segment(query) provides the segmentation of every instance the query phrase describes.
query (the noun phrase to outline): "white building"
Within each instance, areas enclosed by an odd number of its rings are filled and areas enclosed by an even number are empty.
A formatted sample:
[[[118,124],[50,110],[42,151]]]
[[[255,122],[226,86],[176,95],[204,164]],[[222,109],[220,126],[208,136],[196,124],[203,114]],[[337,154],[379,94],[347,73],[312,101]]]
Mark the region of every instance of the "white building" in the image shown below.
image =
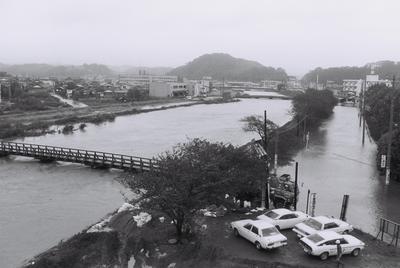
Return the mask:
[[[279,85],[282,84],[282,81],[270,80],[263,80],[265,81],[261,81],[261,83],[262,87],[272,89],[277,90]]]
[[[169,82],[171,83],[157,82],[151,82],[149,86],[149,96],[152,97],[164,98],[169,97],[175,97],[186,96],[188,93],[188,88],[187,83]]]
[[[176,82],[178,81],[178,77],[176,76],[157,75],[141,74],[136,74],[131,75],[120,75],[119,78],[119,82],[126,83],[132,85],[149,85],[150,83],[157,82],[163,83]]]
[[[297,90],[302,89],[302,86],[299,80],[294,76],[289,76],[289,78],[286,84],[287,85],[287,89],[292,90]]]
[[[392,81],[385,79],[386,80],[381,80],[379,79],[379,75],[373,73],[371,74],[366,76],[366,85],[367,89],[371,87],[372,86],[379,84],[384,84],[388,87],[391,87],[392,85]]]
[[[343,91],[348,92],[354,91],[358,96],[360,94],[362,89],[364,80],[360,79],[344,79],[343,82]]]

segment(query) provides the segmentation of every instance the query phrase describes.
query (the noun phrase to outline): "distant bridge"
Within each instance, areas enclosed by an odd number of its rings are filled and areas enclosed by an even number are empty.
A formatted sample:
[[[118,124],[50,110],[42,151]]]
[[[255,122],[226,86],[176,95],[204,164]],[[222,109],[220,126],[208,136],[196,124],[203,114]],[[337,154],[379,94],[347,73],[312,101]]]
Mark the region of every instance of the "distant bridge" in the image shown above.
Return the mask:
[[[44,162],[59,161],[84,164],[96,168],[113,168],[137,172],[156,170],[159,168],[158,163],[150,158],[146,158],[126,155],[79,149],[59,147],[44,145],[0,141],[0,156],[16,155],[19,156],[31,157],[40,160]]]

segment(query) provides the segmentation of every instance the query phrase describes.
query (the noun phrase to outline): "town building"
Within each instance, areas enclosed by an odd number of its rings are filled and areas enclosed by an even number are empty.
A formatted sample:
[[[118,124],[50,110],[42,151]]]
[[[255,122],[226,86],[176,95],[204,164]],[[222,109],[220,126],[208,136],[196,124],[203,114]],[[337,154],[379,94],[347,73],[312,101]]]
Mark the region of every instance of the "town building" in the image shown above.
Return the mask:
[[[123,84],[123,83],[135,86],[138,85],[145,85],[147,86],[154,82],[159,83],[171,83],[178,82],[178,77],[176,76],[158,75],[154,75],[146,74],[141,73],[141,74],[124,75],[120,75],[118,81],[119,83]]]
[[[286,88],[289,90],[303,90],[301,83],[295,76],[290,76],[289,75],[288,80],[286,83]]]
[[[164,98],[169,97],[180,97],[187,96],[188,94],[188,88],[187,83],[173,82],[151,82],[149,86],[149,96],[152,97]]]
[[[278,90],[280,84],[282,84],[282,81],[270,80],[263,80],[265,81],[261,81],[261,86],[265,88],[276,90]]]
[[[373,86],[379,84],[383,84],[387,86],[387,87],[391,87],[393,82],[387,79],[382,80],[380,79],[378,74],[374,74],[373,70],[371,73],[372,74],[367,75],[366,78],[366,88],[368,89]]]
[[[360,95],[363,85],[364,80],[362,79],[344,79],[342,84],[344,93],[345,92],[355,92],[356,95]]]

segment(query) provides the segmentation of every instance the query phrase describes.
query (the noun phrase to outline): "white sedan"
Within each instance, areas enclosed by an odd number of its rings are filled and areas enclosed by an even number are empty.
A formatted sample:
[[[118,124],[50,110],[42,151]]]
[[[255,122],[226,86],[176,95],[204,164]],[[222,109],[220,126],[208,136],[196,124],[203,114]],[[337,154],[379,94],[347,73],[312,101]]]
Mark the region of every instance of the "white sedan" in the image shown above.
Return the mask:
[[[286,209],[282,208],[280,209],[274,209],[267,212],[261,215],[257,216],[257,219],[266,221],[277,227],[278,230],[293,228],[295,225],[304,221],[309,217],[308,215],[300,211],[293,211]]]
[[[330,230],[339,233],[347,233],[353,231],[353,226],[341,220],[324,216],[318,216],[316,217],[309,218],[303,222],[295,225],[295,226],[292,230],[296,233],[299,238],[303,237],[325,230]]]
[[[303,238],[300,240],[300,244],[304,249],[305,252],[310,255],[319,256],[321,260],[326,260],[329,256],[333,256],[337,255],[338,251],[337,247],[337,243],[339,244],[342,250],[342,254],[350,254],[354,256],[358,256],[363,248],[364,250],[365,244],[363,242],[353,236],[349,235],[342,235],[332,231],[322,231]]]
[[[287,238],[283,235],[271,224],[267,222],[259,220],[241,220],[232,222],[231,225],[235,236],[241,236],[254,244],[258,250],[265,249],[271,249],[276,248],[287,245]]]

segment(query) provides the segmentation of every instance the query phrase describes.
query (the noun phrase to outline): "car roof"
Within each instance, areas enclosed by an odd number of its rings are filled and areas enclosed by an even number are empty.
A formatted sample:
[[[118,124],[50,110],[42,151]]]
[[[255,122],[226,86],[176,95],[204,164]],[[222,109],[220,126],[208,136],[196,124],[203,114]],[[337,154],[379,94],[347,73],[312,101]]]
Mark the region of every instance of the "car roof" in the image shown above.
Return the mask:
[[[252,220],[250,223],[256,227],[260,229],[269,228],[273,227],[275,226],[270,223],[266,221],[262,220]]]
[[[293,211],[291,211],[287,209],[283,208],[278,208],[280,209],[273,209],[272,211],[280,215],[284,214],[293,213],[295,212]]]
[[[326,216],[317,216],[312,218],[323,224],[325,224],[333,221],[333,218],[330,218]]]
[[[325,230],[327,231],[321,231],[317,233],[319,235],[326,240],[341,239],[343,236],[335,232],[330,230]]]

